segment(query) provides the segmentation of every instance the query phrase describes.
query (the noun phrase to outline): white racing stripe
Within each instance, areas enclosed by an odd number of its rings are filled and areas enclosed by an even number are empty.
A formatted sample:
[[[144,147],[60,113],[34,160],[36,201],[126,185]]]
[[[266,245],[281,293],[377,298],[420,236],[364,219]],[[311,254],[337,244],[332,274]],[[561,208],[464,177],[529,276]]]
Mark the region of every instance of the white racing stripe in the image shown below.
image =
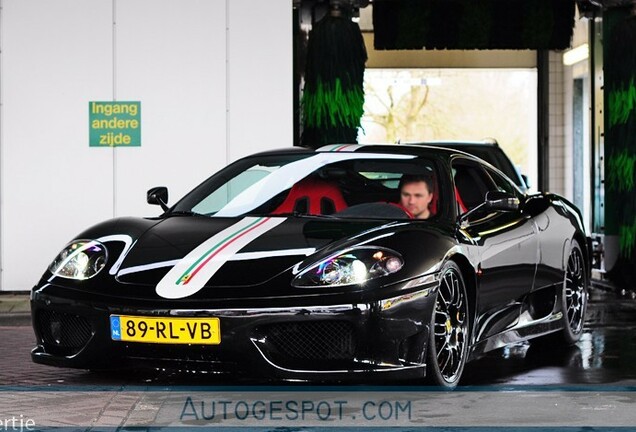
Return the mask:
[[[282,250],[260,251],[238,253],[229,258],[227,261],[243,261],[274,257],[297,256],[308,256],[315,252],[316,248],[302,248],[300,249],[288,249]],[[180,260],[168,260],[170,261],[165,261],[130,267],[120,270],[117,276],[122,276],[165,267],[171,267],[179,263]]]
[[[172,299],[188,297],[201,290],[213,275],[230,259],[240,250],[257,238],[285,221],[285,218],[260,217],[247,217],[218,233],[198,246],[174,266],[157,285],[156,292],[162,297]]]
[[[372,153],[364,154],[355,154],[348,152],[330,152],[326,153],[319,153],[313,156],[293,162],[287,164],[253,184],[240,193],[211,217],[235,217],[247,213],[263,204],[279,193],[290,188],[305,176],[321,167],[337,162],[354,159],[359,160],[387,159],[402,160],[415,159],[414,155],[376,154]]]

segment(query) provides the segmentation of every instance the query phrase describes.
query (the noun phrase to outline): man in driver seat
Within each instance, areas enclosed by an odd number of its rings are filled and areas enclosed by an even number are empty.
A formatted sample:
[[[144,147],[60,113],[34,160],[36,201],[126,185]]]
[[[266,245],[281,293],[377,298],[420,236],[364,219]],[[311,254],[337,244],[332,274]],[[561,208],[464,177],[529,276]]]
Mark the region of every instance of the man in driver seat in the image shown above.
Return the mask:
[[[400,197],[400,205],[410,212],[414,219],[428,219],[431,215],[430,205],[433,199],[433,187],[432,180],[429,176],[405,174],[401,177],[399,185]]]

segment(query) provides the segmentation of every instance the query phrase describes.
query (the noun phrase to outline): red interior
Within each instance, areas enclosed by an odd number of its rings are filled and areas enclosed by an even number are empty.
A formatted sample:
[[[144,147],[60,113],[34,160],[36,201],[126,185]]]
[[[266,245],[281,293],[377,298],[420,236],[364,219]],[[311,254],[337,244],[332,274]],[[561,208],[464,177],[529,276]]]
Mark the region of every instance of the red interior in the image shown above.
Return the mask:
[[[331,214],[342,210],[346,208],[347,204],[342,195],[339,188],[331,182],[313,178],[308,178],[299,182],[293,186],[285,200],[272,214],[290,213],[296,211],[309,214]]]

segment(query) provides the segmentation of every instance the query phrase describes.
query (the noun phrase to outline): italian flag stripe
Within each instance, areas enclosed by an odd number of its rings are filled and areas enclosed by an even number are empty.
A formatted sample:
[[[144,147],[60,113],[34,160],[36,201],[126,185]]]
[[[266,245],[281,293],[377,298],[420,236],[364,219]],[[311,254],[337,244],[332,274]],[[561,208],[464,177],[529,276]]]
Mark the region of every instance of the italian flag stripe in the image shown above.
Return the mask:
[[[201,243],[175,264],[169,272],[157,284],[156,291],[159,296],[170,299],[183,298],[193,295],[205,287],[207,283],[214,275],[222,267],[246,246],[267,232],[284,222],[286,218],[262,216],[264,217],[246,217],[219,232]]]
[[[178,285],[185,285],[211,260],[219,253],[235,241],[266,222],[272,218],[265,218],[261,217],[253,221],[253,222],[228,236],[215,245],[204,254],[189,267],[179,278],[175,283]]]
[[[350,145],[342,145],[338,146],[331,150],[337,152],[345,150]]]

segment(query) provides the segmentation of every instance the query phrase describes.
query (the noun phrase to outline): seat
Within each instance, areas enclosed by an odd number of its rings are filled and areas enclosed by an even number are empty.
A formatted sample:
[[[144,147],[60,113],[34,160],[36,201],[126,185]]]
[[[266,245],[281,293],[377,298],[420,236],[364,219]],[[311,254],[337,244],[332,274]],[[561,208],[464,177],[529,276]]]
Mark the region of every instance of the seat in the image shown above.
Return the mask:
[[[297,212],[304,214],[321,214],[326,215],[338,212],[347,208],[347,204],[340,190],[335,183],[329,181],[316,178],[305,178],[293,186],[284,201],[272,214],[280,214]]]
[[[432,197],[430,204],[429,202],[429,207],[430,217],[434,216],[437,214],[438,208],[438,198],[439,194],[438,191],[437,182],[433,181],[433,186],[434,184],[433,191],[430,192],[433,194],[433,199]]]
[[[458,204],[460,213],[465,213],[467,210],[467,208],[462,199],[457,188],[457,187],[454,188],[455,192],[455,196],[457,204]]]
[[[459,193],[459,202],[461,206],[468,210],[472,209],[484,201],[485,192],[480,191],[480,183],[474,179],[468,169],[461,169],[456,172],[454,179],[456,188]]]

